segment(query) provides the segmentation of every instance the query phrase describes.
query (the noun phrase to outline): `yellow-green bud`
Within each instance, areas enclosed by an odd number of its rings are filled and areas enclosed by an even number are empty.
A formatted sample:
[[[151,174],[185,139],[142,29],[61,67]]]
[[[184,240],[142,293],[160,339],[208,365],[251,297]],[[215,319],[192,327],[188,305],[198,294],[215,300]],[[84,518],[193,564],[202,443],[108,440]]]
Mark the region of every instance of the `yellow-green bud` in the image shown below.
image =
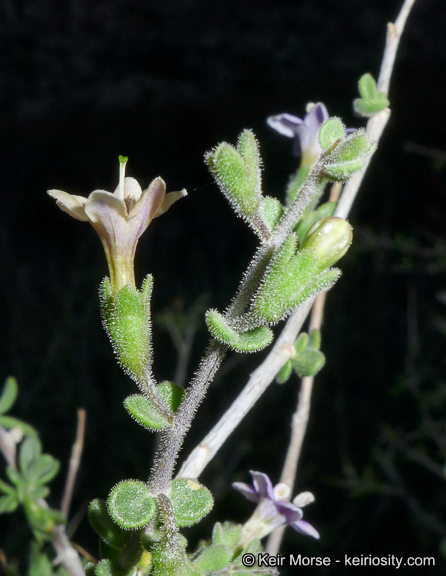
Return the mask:
[[[347,251],[352,241],[353,235],[353,230],[351,226],[347,221],[337,217],[325,217],[314,224],[308,231],[300,247],[303,250],[315,250],[318,260],[318,267],[320,271],[336,263]]]

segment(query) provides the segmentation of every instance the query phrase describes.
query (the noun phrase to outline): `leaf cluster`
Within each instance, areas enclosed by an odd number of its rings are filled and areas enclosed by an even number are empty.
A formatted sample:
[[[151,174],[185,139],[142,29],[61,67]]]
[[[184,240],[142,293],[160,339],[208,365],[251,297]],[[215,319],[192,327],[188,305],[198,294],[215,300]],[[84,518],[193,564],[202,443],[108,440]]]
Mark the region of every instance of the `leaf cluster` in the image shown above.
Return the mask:
[[[353,103],[354,112],[359,116],[369,118],[389,106],[389,101],[386,94],[377,90],[376,81],[370,73],[365,73],[360,79],[358,83],[358,87],[361,98],[355,99]]]
[[[284,365],[275,379],[280,385],[286,382],[294,371],[299,378],[307,377],[316,375],[325,365],[325,355],[320,351],[321,339],[320,330],[314,329],[311,334],[301,333],[294,343],[294,352],[292,356]]]

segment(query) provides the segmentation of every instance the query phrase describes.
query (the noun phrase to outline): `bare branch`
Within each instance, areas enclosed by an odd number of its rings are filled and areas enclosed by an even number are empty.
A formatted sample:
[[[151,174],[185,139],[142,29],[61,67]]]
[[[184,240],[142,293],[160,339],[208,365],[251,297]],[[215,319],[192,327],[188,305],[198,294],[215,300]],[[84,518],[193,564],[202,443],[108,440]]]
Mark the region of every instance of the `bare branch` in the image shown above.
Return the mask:
[[[57,561],[62,562],[71,576],[86,576],[78,554],[71,544],[67,536],[63,524],[55,527],[52,543],[57,553]]]
[[[77,426],[76,439],[72,449],[68,473],[61,505],[61,510],[64,517],[67,518],[68,516],[75,481],[79,467],[84,443],[85,429],[86,413],[85,409],[79,408],[77,414]]]
[[[380,73],[377,84],[377,89],[387,95],[388,93],[391,76],[393,72],[394,63],[400,39],[404,29],[406,21],[415,0],[405,0],[395,23],[388,23],[387,32],[386,45],[381,67]]]

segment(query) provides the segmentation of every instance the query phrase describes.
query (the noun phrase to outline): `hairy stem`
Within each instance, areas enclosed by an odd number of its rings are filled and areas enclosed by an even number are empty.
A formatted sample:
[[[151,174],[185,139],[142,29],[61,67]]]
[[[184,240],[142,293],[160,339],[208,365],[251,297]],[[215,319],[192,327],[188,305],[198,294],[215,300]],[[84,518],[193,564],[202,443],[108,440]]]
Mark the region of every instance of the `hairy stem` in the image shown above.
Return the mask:
[[[175,417],[173,427],[164,433],[155,457],[155,461],[149,481],[149,485],[154,494],[166,492],[169,488],[177,458],[186,434],[190,427],[195,414],[205,395],[229,347],[212,340],[197,372]],[[259,283],[269,261],[275,250],[280,247],[291,232],[296,222],[308,204],[318,191],[322,180],[321,175],[324,162],[324,155],[322,154],[301,189],[294,202],[285,213],[268,241],[259,248],[245,275],[237,295],[226,313],[227,318],[233,320],[242,314],[249,303]]]
[[[196,411],[205,396],[206,392],[227,352],[228,348],[212,339],[202,360],[195,376],[175,417],[173,428],[163,433],[149,481],[150,489],[155,493],[163,493],[168,490],[177,458],[186,434],[190,427]]]

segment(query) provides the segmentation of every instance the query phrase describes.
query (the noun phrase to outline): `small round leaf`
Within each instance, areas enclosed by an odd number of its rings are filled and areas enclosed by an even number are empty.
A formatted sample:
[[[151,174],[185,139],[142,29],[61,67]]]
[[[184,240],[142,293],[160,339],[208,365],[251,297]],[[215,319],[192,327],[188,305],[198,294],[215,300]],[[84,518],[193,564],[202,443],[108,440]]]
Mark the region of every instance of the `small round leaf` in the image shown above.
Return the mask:
[[[322,124],[319,133],[319,141],[323,151],[334,145],[338,141],[345,139],[345,128],[342,122],[339,118],[334,117],[329,119]]]
[[[170,498],[174,512],[177,525],[180,527],[190,526],[196,523],[202,518],[209,513],[213,506],[213,497],[209,490],[195,480],[189,479],[177,479],[172,482]]]
[[[140,528],[148,524],[155,514],[156,508],[155,499],[151,496],[145,483],[134,480],[126,480],[116,485],[111,491],[107,501],[108,510],[112,518],[121,528],[129,530]]]

